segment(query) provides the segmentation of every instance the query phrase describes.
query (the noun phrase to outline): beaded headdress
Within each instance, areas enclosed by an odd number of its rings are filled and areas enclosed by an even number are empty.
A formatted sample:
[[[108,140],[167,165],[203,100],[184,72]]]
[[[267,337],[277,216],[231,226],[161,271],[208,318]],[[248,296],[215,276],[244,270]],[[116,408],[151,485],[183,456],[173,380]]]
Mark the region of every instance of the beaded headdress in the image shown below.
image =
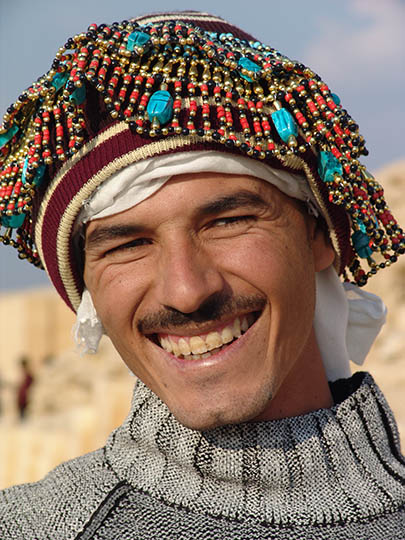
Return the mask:
[[[302,63],[290,59],[218,17],[196,12],[179,12],[153,15],[110,25],[90,25],[87,31],[70,38],[58,52],[50,70],[25,91],[8,109],[0,129],[0,240],[17,248],[20,257],[47,270],[58,291],[71,307],[77,309],[82,289],[82,269],[72,244],[74,222],[84,202],[100,184],[118,170],[139,160],[171,152],[209,148],[244,155],[280,168],[305,174],[326,222],[336,254],[337,268],[344,278],[363,286],[372,274],[396,261],[398,255],[405,252],[404,234],[385,204],[382,188],[359,161],[359,157],[368,153],[357,125],[320,77]]]

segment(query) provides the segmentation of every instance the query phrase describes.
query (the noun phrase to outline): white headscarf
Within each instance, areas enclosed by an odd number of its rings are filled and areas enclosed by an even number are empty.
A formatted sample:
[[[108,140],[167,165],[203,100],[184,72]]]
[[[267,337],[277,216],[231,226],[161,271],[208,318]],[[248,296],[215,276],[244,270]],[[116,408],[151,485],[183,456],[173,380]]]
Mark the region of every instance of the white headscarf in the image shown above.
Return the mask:
[[[76,222],[76,232],[80,231],[85,223],[91,220],[116,214],[132,207],[146,199],[158,190],[173,176],[186,173],[215,172],[232,175],[249,175],[269,182],[289,196],[306,202],[311,213],[317,216],[321,212],[304,176],[272,168],[264,163],[245,157],[213,151],[196,151],[169,154],[152,158],[135,163],[114,174],[97,189],[89,200],[85,202]],[[386,319],[386,308],[380,298],[351,284],[342,284],[335,270],[332,266],[316,274],[316,301],[314,321],[315,333],[327,376],[330,381],[350,376],[350,368],[349,359],[361,365]],[[84,352],[96,352],[100,340],[103,334],[103,328],[95,310],[89,292],[85,289],[77,314],[77,319],[74,330],[76,340]]]

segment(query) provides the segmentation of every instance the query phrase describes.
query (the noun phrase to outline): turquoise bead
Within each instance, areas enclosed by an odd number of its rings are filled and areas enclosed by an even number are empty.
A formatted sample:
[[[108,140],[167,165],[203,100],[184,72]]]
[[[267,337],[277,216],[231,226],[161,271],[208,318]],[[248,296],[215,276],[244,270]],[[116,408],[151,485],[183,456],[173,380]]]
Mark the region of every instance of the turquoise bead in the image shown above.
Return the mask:
[[[161,90],[154,93],[150,98],[147,107],[147,112],[151,123],[155,118],[159,121],[160,125],[164,125],[168,123],[171,119],[173,115],[173,99],[170,94],[170,93],[164,90]]]
[[[261,67],[249,59],[245,57],[241,57],[238,62],[238,64],[240,67],[245,69],[251,72],[257,73],[261,71]],[[246,80],[250,82],[253,82],[252,78],[249,77],[241,73],[239,74]]]
[[[337,106],[339,106],[341,103],[341,101],[338,95],[334,93],[331,93],[331,95],[332,99]]]
[[[339,161],[331,152],[321,151],[318,158],[318,172],[322,180],[327,183],[334,181],[335,174],[342,175],[343,173],[343,167]]]
[[[0,134],[0,148],[1,148],[7,144],[19,130],[19,128],[17,125],[13,125],[8,131],[2,134]]]
[[[370,239],[366,233],[366,229],[364,223],[357,221],[359,226],[359,230],[355,231],[352,235],[352,241],[354,248],[358,255],[362,258],[370,258],[373,252],[369,246]]]
[[[69,100],[74,102],[76,105],[80,105],[85,101],[86,97],[86,89],[84,85],[80,87],[76,88],[72,94],[70,95]]]
[[[44,174],[46,169],[46,165],[40,165],[36,170],[36,174],[31,182],[35,185],[37,186],[41,185],[42,182],[44,178]],[[22,174],[22,182],[23,184],[27,183],[26,175],[29,162],[29,160],[28,156],[27,156],[24,163]]]
[[[68,73],[58,73],[53,77],[51,85],[56,89],[56,91],[60,90],[66,83],[68,81],[69,75]]]
[[[286,109],[282,108],[271,114],[272,120],[277,131],[281,139],[282,139],[286,144],[291,136],[297,137],[298,133],[298,127],[295,121],[290,113]]]
[[[150,40],[150,35],[140,31],[135,31],[128,36],[127,45],[126,47],[128,51],[133,51],[135,47],[142,47],[147,44]]]
[[[25,213],[21,213],[21,214],[9,216],[5,216],[1,218],[1,224],[3,227],[12,228],[17,228],[21,227],[24,221],[26,216]]]

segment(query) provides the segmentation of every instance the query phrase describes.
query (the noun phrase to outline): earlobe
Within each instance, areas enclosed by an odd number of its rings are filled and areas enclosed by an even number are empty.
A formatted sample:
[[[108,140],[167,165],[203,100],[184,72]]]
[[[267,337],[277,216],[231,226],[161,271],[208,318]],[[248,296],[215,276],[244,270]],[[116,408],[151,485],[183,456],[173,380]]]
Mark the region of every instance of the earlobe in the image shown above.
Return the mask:
[[[313,240],[312,245],[315,271],[318,272],[327,268],[333,264],[335,257],[335,252],[332,246],[330,239],[325,231],[317,224],[315,227],[313,234]]]

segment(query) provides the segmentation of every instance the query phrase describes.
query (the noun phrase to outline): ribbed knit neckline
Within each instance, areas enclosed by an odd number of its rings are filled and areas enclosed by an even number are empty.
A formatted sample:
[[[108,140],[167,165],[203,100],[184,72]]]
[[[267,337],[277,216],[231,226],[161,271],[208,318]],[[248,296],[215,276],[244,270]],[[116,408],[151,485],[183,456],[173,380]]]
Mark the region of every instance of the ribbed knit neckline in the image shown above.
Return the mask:
[[[235,519],[252,520],[284,526],[326,524],[349,522],[393,512],[405,504],[405,463],[400,453],[399,439],[394,419],[385,399],[369,374],[360,373],[345,381],[340,381],[332,387],[335,395],[348,396],[330,409],[322,409],[306,415],[274,421],[225,426],[208,432],[190,430],[179,423],[155,394],[139,381],[136,385],[131,410],[124,424],[111,435],[106,448],[106,460],[117,476],[139,490],[170,504],[208,515]]]

